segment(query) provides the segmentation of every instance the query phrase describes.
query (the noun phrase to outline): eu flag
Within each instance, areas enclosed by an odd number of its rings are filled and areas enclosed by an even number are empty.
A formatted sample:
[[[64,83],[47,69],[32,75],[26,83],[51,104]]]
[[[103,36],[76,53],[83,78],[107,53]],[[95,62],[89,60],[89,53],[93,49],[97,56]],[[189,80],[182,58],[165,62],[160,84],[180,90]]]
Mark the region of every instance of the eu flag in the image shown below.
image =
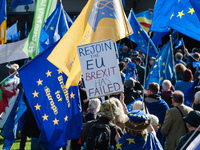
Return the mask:
[[[200,0],[189,0],[191,4],[194,9],[195,13],[196,13],[199,20],[200,20]]]
[[[62,71],[56,67],[46,59],[51,52],[55,46],[53,46],[47,50],[40,54],[40,55],[19,71],[20,78],[30,107],[33,114],[37,123],[39,129],[42,133],[44,137],[45,146],[49,149],[56,150],[65,145],[66,145],[67,140],[75,139],[80,137],[82,130],[82,117],[80,100],[79,95],[78,86],[72,86],[67,89],[64,84],[65,84],[68,78]]]
[[[154,44],[150,38],[138,22],[133,11],[134,10],[131,10],[128,18],[129,21],[134,33],[131,35],[130,36],[131,40],[137,44],[137,49],[141,49],[144,53],[147,53],[148,45],[149,40],[150,42],[149,51],[149,55],[153,57],[156,57],[158,53],[158,51]]]
[[[12,35],[10,35],[11,39],[12,42],[16,41],[20,41],[20,32],[18,32]]]
[[[174,73],[174,65],[172,52],[171,45],[170,41],[168,41],[163,47],[156,58],[153,65],[152,66],[149,72],[147,79],[146,78],[145,88],[147,88],[147,85],[150,83],[155,82],[159,84],[161,87],[163,80],[167,79],[171,79]],[[175,35],[175,31],[172,35],[172,36]]]
[[[161,0],[157,0],[156,4],[155,5],[152,23],[151,27],[151,31],[153,31],[164,32],[169,30],[169,28],[171,28],[187,36],[196,40],[200,41],[200,30],[199,26],[200,22],[194,9],[189,1],[190,0],[176,0],[178,1],[172,0],[166,0],[168,1]]]
[[[129,80],[130,76],[131,77],[135,80],[138,81],[138,75],[137,71],[136,64],[132,62],[129,62],[126,70],[126,75],[125,79],[126,81]]]
[[[26,113],[25,113],[27,109],[26,105],[23,98],[23,90],[21,90],[11,112],[4,125],[1,131],[1,136],[4,137],[4,142],[3,149],[5,150],[9,150],[14,142],[16,134],[17,131],[21,131],[22,127],[22,125],[20,129],[18,125],[19,123],[20,125],[20,121],[24,120],[24,117],[26,117]]]
[[[42,29],[41,28],[40,40],[39,38],[40,43],[40,47],[39,51],[41,52],[45,50],[46,49],[50,48],[53,44],[61,39],[70,27],[72,25],[72,21],[68,14],[65,12],[64,12],[63,8],[62,3],[58,3],[56,8],[52,13],[47,19],[44,23]]]
[[[11,9],[14,9],[20,5],[26,5],[34,3],[33,2],[33,0],[13,0],[12,4],[11,5]]]

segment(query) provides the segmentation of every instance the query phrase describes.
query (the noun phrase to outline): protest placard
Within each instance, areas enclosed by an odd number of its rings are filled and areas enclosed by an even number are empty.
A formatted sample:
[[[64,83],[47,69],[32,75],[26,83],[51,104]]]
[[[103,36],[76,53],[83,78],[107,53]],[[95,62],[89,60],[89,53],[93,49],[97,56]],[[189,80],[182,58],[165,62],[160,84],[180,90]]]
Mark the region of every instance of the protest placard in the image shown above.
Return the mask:
[[[88,98],[100,97],[116,93],[119,93],[123,91],[123,87],[122,83],[119,69],[115,51],[115,46],[112,40],[105,40],[98,42],[92,43],[85,45],[77,46],[77,49],[80,62],[82,71],[87,94]]]

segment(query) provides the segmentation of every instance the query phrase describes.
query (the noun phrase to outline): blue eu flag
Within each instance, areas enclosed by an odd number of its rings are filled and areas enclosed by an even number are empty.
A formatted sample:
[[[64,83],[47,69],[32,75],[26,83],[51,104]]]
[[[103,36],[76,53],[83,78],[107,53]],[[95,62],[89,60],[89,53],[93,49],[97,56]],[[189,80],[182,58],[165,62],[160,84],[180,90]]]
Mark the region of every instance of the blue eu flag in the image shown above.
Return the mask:
[[[161,0],[157,0],[154,10],[152,23],[150,31],[164,32],[167,31],[171,28],[179,32],[196,40],[200,41],[200,30],[199,26],[200,22],[198,18],[197,14],[189,1],[190,0],[176,0],[178,1],[172,0],[166,0],[168,1]]]
[[[189,0],[191,4],[194,9],[195,13],[196,13],[199,20],[200,20],[200,0]]]
[[[171,79],[174,73],[174,62],[172,53],[171,44],[169,40],[163,47],[159,53],[159,54],[156,58],[148,74],[148,76],[146,80],[145,87],[146,88],[149,83],[155,82],[159,84],[161,87],[163,80],[167,79]],[[175,33],[171,34],[174,35],[175,35]]]
[[[51,47],[53,44],[61,39],[73,23],[70,17],[69,16],[63,9],[62,3],[58,3],[56,8],[52,13],[47,19],[44,23],[42,29],[41,28],[40,40],[39,38],[40,43],[40,47],[39,51],[41,52]]]
[[[19,124],[24,123],[25,121],[26,113],[27,107],[24,101],[23,96],[23,90],[21,90],[18,96],[17,100],[16,100],[12,110],[1,131],[1,136],[4,137],[4,142],[3,149],[5,150],[9,150],[14,142],[17,130],[20,131],[21,131],[22,127],[22,124],[19,129]]]
[[[138,81],[138,75],[137,71],[136,64],[132,62],[129,62],[126,70],[126,75],[125,79],[126,81],[129,80],[130,76],[131,77],[135,80]]]
[[[33,0],[13,0],[12,4],[11,5],[11,9],[14,9],[20,5],[26,5],[34,3],[33,2]]]
[[[36,58],[23,68],[19,72],[20,77],[25,93],[26,97],[36,121],[39,129],[42,133],[44,137],[45,146],[49,149],[56,150],[65,145],[66,145],[67,140],[75,139],[80,137],[82,130],[82,116],[80,100],[79,95],[78,86],[71,86],[68,90],[65,85],[68,78],[62,71],[56,67],[46,59],[55,47],[55,45],[42,53]]]
[[[144,53],[147,53],[148,46],[148,42],[150,41],[149,54],[150,56],[155,57],[157,56],[158,52],[158,51],[154,44],[147,34],[138,22],[133,11],[134,10],[131,10],[129,15],[128,20],[132,28],[134,33],[131,35],[130,36],[131,40],[137,44],[137,49],[141,49]]]

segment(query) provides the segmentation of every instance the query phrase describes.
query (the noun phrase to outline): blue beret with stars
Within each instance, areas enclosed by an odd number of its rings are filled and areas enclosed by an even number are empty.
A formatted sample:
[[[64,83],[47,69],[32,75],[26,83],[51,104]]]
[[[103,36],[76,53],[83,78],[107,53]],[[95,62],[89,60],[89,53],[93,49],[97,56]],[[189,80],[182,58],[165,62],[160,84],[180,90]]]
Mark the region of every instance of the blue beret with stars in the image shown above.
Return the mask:
[[[143,122],[149,119],[147,115],[141,110],[135,110],[127,114],[129,118],[132,122],[137,122],[138,123]]]

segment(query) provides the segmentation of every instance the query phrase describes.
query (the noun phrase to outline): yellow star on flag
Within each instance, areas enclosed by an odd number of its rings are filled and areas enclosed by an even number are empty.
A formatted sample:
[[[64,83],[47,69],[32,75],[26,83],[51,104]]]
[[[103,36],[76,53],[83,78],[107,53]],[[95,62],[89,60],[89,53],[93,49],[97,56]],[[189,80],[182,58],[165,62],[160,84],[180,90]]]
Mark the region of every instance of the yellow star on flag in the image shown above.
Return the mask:
[[[163,58],[160,56],[159,59],[160,60]]]
[[[74,99],[75,94],[73,94],[73,92],[69,95],[71,96],[69,97]]]
[[[48,120],[48,115],[44,114],[44,116],[42,116],[43,120],[43,121]]]
[[[61,69],[56,70],[58,71],[58,74],[63,73]]]
[[[17,115],[15,115],[14,120],[17,118]]]
[[[165,66],[165,62],[164,63],[163,61],[162,66]]]
[[[135,144],[135,143],[134,139],[132,139],[130,138],[125,140],[129,141],[129,146],[132,142],[133,143]]]
[[[68,116],[66,115],[64,119],[66,123],[67,120],[68,122]]]
[[[104,15],[106,13],[103,12],[100,14]]]
[[[37,82],[39,87],[39,85],[42,85],[43,80],[40,80],[40,78]]]
[[[149,73],[152,74],[154,72],[152,71]]]
[[[138,34],[140,34],[140,31],[138,31]]]
[[[140,28],[140,31],[142,31],[142,28]]]
[[[164,75],[165,74],[165,70],[163,70]]]
[[[47,74],[46,72],[48,78],[48,76],[51,76],[51,73],[53,73],[48,70]]]
[[[37,105],[33,106],[37,109],[35,110],[40,110],[41,105],[38,105],[38,102]]]
[[[156,59],[156,62],[158,62],[158,59]]]
[[[174,15],[174,12],[173,12],[170,18],[170,21]]]
[[[141,118],[141,115],[138,115],[139,118]]]
[[[36,97],[38,97],[39,92],[34,91],[36,92],[32,93],[34,95],[34,99]]]
[[[51,30],[53,30],[55,28],[51,26],[50,29]]]
[[[123,144],[119,144],[119,141],[116,145],[117,150],[119,149],[122,150],[121,145]]]
[[[163,77],[160,77],[161,82],[163,79]]]
[[[192,16],[194,12],[195,12],[193,8],[189,8],[188,14],[189,13],[191,13]]]
[[[183,9],[180,13],[179,11],[177,17],[183,18],[181,17],[186,14],[183,13]]]
[[[153,67],[156,68],[158,66],[156,65]]]
[[[56,123],[58,126],[58,121],[60,121],[55,118],[55,120],[53,120],[55,126]]]

